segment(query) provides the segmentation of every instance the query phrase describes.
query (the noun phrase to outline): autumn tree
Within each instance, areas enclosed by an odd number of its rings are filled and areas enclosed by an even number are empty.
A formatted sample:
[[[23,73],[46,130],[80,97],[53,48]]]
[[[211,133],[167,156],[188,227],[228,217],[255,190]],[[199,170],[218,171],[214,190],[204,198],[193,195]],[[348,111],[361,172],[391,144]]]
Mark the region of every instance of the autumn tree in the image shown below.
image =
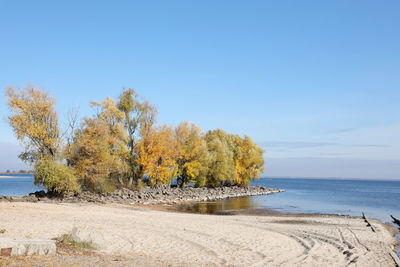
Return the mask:
[[[63,164],[62,162],[48,159],[43,159],[38,162],[35,165],[33,174],[35,178],[34,184],[44,186],[49,194],[56,195],[67,193],[71,193],[79,191],[80,187],[77,180],[74,170],[70,167]]]
[[[156,108],[144,100],[140,100],[138,95],[134,89],[130,88],[128,89],[124,89],[122,93],[119,97],[118,107],[120,111],[122,111],[124,115],[124,120],[123,120],[127,135],[127,143],[129,151],[129,154],[127,158],[129,170],[127,174],[128,176],[128,187],[131,187],[134,181],[137,183],[143,176],[143,171],[140,164],[137,161],[138,157],[137,148],[141,133],[145,133],[140,129],[149,128],[154,124],[156,118],[157,112]]]
[[[209,165],[207,175],[206,185],[209,187],[216,187],[224,185],[231,185],[235,180],[235,175],[233,153],[231,142],[229,135],[225,131],[218,129],[207,132],[205,138],[209,155]]]
[[[207,148],[207,144],[202,133],[200,128],[194,124],[187,122],[183,122],[175,130],[175,136],[178,154],[177,159],[177,165],[178,169],[177,178],[177,183],[179,187],[183,187],[190,183],[196,186],[204,186],[206,183],[206,177],[208,169],[209,154]]]
[[[102,192],[112,190],[112,182],[115,181],[121,185],[124,185],[122,178],[128,170],[127,161],[128,150],[126,145],[127,139],[124,127],[122,123],[123,118],[123,114],[117,107],[116,103],[110,98],[106,98],[102,103],[92,102],[91,104],[97,111],[95,117],[91,118],[84,118],[80,129],[76,130],[76,135],[73,142],[66,153],[68,162],[76,169],[77,174],[85,188],[90,190]]]
[[[255,143],[249,136],[245,136],[243,139],[236,135],[234,138],[235,142],[234,143],[237,149],[237,157],[234,157],[235,167],[235,184],[242,186],[248,186],[254,178],[259,180],[260,174],[264,172],[264,161],[263,156],[264,150]]]
[[[23,160],[32,163],[36,162],[41,159],[51,157],[56,157],[61,143],[60,137],[60,133],[57,114],[55,110],[55,99],[46,92],[42,92],[41,89],[33,87],[27,87],[24,89],[8,87],[6,93],[8,106],[11,114],[8,118],[9,123],[13,129],[17,138],[25,148],[25,151],[18,156]]]
[[[34,165],[34,183],[45,187],[50,194],[61,194],[71,192],[75,192],[79,190],[79,186],[73,169],[66,167],[62,162],[62,158],[59,151],[62,144],[61,140],[57,114],[55,110],[55,99],[46,92],[42,92],[39,88],[29,87],[22,89],[12,87],[8,87],[6,94],[8,104],[11,114],[8,118],[9,123],[13,129],[17,139],[25,146],[25,151],[18,156],[22,159]]]
[[[177,169],[177,164],[176,160],[177,156],[177,149],[172,128],[165,126],[159,127],[145,127],[142,129],[141,138],[138,144],[137,149],[138,156],[137,161],[140,164],[145,176],[148,177],[152,185],[170,184],[171,180],[176,179]]]

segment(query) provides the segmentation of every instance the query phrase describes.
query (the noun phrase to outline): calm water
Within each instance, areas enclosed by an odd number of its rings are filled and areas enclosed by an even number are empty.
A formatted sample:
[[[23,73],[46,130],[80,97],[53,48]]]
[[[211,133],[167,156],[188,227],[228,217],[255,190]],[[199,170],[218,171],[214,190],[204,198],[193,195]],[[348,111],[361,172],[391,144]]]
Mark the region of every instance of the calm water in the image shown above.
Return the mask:
[[[28,174],[1,174],[0,176],[11,176],[14,178],[0,178],[0,195],[13,196],[22,196],[36,191],[43,190],[43,188],[34,185],[33,183],[33,179],[32,175]]]
[[[265,178],[254,182],[253,185],[260,185],[272,188],[281,188],[286,190],[286,192],[265,196],[257,196],[223,200],[209,203],[198,203],[191,205],[186,205],[182,206],[182,210],[192,211],[206,213],[213,213],[234,210],[245,210],[255,212],[278,212],[301,213],[315,213],[336,214],[360,216],[363,210],[368,217],[379,219],[385,222],[391,221],[390,214],[400,218],[400,181],[381,181],[359,180],[321,179],[300,179],[278,178]]]

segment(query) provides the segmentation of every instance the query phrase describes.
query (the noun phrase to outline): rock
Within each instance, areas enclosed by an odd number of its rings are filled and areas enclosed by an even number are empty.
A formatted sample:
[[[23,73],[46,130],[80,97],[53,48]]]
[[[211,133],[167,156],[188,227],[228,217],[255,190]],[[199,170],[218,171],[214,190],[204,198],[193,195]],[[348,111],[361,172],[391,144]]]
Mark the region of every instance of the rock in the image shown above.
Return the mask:
[[[43,190],[39,191],[37,191],[33,194],[38,198],[42,198],[46,196],[46,192]]]
[[[85,242],[90,244],[97,249],[104,249],[106,248],[105,241],[103,234],[97,231],[91,227],[74,227],[71,234],[71,239],[79,243]]]
[[[18,239],[14,240],[6,238],[0,238],[0,254],[3,256],[22,256],[27,255],[25,256],[38,255],[52,255],[56,254],[56,245],[54,240],[40,239]]]

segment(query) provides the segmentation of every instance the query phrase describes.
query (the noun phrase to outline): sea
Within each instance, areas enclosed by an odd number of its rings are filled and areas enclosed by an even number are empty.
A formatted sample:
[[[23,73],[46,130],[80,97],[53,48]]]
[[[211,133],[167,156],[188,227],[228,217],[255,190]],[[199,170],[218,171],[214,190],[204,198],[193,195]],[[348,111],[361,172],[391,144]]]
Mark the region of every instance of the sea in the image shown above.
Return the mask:
[[[255,196],[240,198],[236,198],[204,203],[197,203],[183,206],[182,210],[204,213],[220,213],[232,211],[247,211],[251,213],[295,213],[334,214],[356,216],[361,216],[363,211],[367,217],[379,219],[384,222],[392,221],[390,215],[400,218],[400,181],[376,180],[336,179],[284,178],[262,178],[254,182],[250,185],[259,185],[271,188],[284,189],[285,192],[269,195]]]
[[[30,174],[0,174],[0,195],[7,196],[21,196],[38,191],[45,189],[37,185],[36,187],[33,183],[33,176]],[[1,178],[5,176],[7,178]]]

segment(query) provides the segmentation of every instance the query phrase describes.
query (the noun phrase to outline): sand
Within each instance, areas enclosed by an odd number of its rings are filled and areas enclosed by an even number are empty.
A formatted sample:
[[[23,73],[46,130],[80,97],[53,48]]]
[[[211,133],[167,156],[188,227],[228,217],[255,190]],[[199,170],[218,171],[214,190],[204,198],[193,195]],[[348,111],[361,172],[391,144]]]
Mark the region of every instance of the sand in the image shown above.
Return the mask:
[[[103,234],[106,247],[99,251],[108,257],[125,257],[123,262],[116,261],[105,265],[126,266],[132,265],[141,266],[307,266],[394,266],[394,262],[389,253],[389,249],[393,249],[396,240],[383,224],[376,220],[371,221],[376,232],[372,231],[361,218],[351,218],[339,216],[297,216],[293,215],[249,216],[238,215],[230,216],[204,215],[161,211],[132,206],[109,204],[104,205],[67,203],[61,204],[39,203],[18,203],[0,202],[0,229],[7,229],[1,237],[18,238],[54,238],[70,232],[74,226],[89,227]],[[91,265],[89,260],[81,260],[78,265]]]

